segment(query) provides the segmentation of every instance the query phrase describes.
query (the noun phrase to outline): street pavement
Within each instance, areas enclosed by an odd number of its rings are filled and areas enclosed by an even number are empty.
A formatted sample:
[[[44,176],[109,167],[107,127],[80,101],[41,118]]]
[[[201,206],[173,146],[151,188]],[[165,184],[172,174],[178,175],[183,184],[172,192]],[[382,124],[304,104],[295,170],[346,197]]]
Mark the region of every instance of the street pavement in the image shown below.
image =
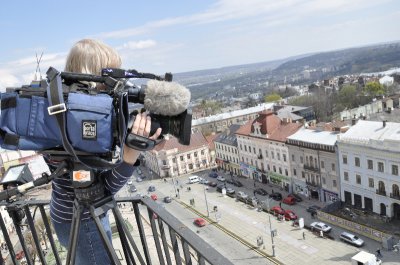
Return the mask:
[[[177,178],[180,187],[179,197],[175,197],[175,188],[170,178],[167,183],[159,179],[135,184],[141,193],[146,195],[146,189],[151,183],[157,187],[156,193],[160,196],[169,195],[175,199],[189,205],[191,199],[195,199],[194,209],[207,216],[207,203],[210,214],[210,218],[225,228],[239,236],[246,241],[257,245],[257,237],[262,236],[264,245],[259,248],[271,256],[273,252],[270,234],[270,227],[277,230],[277,236],[273,238],[274,242],[276,259],[285,264],[349,264],[352,256],[358,253],[361,249],[373,253],[380,247],[380,243],[363,237],[366,243],[364,247],[358,248],[344,243],[338,240],[338,236],[343,230],[334,226],[331,234],[335,239],[322,238],[305,229],[300,229],[292,226],[290,222],[277,220],[277,218],[264,212],[259,212],[255,208],[217,192],[215,188],[210,187],[205,192],[203,184],[187,184],[188,176],[181,176]],[[297,205],[293,206],[282,204],[283,209],[293,209],[299,217],[304,218],[306,226],[315,220],[311,219],[310,214],[306,212],[306,208],[311,205],[318,205],[322,206],[322,202],[307,199]],[[383,264],[400,264],[400,253],[391,252],[382,250],[383,258]],[[239,189],[252,196],[254,188],[254,180],[239,178],[245,187]],[[270,194],[272,190],[281,192],[284,198],[288,193],[275,187],[256,182],[256,187],[264,187]],[[228,257],[232,256],[224,254],[228,250],[233,250],[229,245],[215,245],[217,250]],[[206,236],[208,243],[223,235],[214,233]],[[180,211],[189,218],[194,218],[188,210],[181,207]],[[194,174],[207,178],[208,171]],[[218,206],[218,213],[211,212],[214,206]],[[266,200],[267,196],[256,195],[259,199]],[[236,264],[250,264],[241,262],[237,260],[232,261]],[[271,207],[280,203],[271,201]],[[226,173],[218,172],[220,174],[230,178]],[[191,191],[187,191],[187,186],[191,186]],[[247,248],[242,245],[234,248]],[[306,235],[303,240],[303,231]],[[227,236],[231,241],[233,239]]]

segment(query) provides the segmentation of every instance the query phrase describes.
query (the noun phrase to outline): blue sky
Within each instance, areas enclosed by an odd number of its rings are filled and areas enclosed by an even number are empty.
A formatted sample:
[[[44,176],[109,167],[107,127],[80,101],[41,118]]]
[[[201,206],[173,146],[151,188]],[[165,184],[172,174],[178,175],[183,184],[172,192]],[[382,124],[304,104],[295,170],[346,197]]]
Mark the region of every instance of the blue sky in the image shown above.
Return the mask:
[[[2,91],[8,86],[19,86],[30,82],[36,67],[35,53],[44,53],[41,65],[42,75],[50,65],[62,70],[68,52],[73,43],[83,38],[97,38],[116,48],[121,55],[124,68],[159,74],[166,72],[182,72],[274,60],[301,54],[400,40],[400,1],[394,0],[215,0],[124,1],[85,1],[81,0],[57,1],[29,1],[17,0],[3,2],[0,8],[0,90]]]

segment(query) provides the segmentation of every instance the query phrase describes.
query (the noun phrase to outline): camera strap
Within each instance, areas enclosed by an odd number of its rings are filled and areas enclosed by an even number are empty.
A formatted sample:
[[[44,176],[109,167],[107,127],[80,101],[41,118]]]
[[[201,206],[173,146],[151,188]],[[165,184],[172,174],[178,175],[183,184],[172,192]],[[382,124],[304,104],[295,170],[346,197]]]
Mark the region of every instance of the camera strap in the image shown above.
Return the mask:
[[[79,162],[88,167],[102,170],[107,169],[113,168],[122,162],[123,150],[121,150],[118,161],[116,163],[94,156],[78,156],[75,151],[68,138],[66,130],[66,116],[65,118],[66,107],[63,96],[61,76],[59,72],[52,67],[47,73],[49,81],[49,86],[47,87],[47,91],[49,103],[49,114],[54,116],[56,119],[59,127],[63,145],[64,149]],[[119,137],[122,143],[126,133],[126,126],[124,120],[124,115],[120,108],[118,117],[119,119],[119,127],[125,127],[125,129],[119,132]],[[122,102],[120,107],[122,109]]]

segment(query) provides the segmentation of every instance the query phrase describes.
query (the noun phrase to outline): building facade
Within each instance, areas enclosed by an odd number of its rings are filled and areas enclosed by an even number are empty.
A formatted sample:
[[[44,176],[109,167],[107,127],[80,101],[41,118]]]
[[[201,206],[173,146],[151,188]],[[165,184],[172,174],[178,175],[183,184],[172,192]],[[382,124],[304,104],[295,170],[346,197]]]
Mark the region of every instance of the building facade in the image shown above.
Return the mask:
[[[208,143],[204,136],[199,132],[191,134],[191,142],[188,146],[179,144],[177,137],[167,136],[167,139],[158,145],[153,150],[148,151],[143,154],[145,166],[154,174],[162,178],[167,177],[173,177],[187,174],[207,169],[213,164],[210,157]]]
[[[400,160],[400,139],[399,135],[400,127],[400,123],[382,122],[366,121],[360,120],[345,133],[340,136],[337,143],[340,172],[341,190],[341,195],[342,201],[355,207],[367,210],[391,218],[400,219],[400,178],[399,174]]]
[[[288,149],[285,143],[288,136],[296,132],[302,125],[298,123],[284,123],[271,111],[265,111],[260,113],[258,118],[240,127],[236,133],[237,137],[239,151],[241,175],[265,183],[270,183],[291,192],[291,174]]]
[[[324,202],[337,201],[340,196],[340,189],[338,173],[338,163],[335,145],[338,133],[330,131],[322,131],[319,129],[311,129],[301,128],[300,130],[287,138],[286,144],[289,151],[290,161],[292,172],[292,178],[293,192],[309,198],[314,198]]]
[[[219,168],[221,168],[227,171],[231,172],[231,174],[240,175],[239,158],[239,154],[238,150],[237,139],[235,133],[240,127],[237,123],[229,127],[229,129],[224,132],[219,134],[214,141],[215,148],[216,154],[216,162]]]

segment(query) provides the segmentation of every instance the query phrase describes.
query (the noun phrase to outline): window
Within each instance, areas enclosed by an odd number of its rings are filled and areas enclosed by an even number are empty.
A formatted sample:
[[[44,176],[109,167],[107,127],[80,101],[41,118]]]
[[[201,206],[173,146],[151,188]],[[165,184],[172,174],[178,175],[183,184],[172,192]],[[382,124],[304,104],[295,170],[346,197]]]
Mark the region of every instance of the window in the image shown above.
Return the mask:
[[[332,171],[336,171],[336,168],[335,163],[332,163],[331,166]]]
[[[176,158],[173,158],[172,161],[174,163],[176,163]]]
[[[286,154],[283,154],[283,161],[286,162]]]
[[[204,155],[204,150],[201,150],[201,155]]]
[[[198,156],[197,152],[194,152],[194,157],[197,157]]]
[[[268,150],[265,151],[266,157],[268,157]]]
[[[398,166],[396,165],[392,165],[392,175],[394,175],[398,176],[399,175],[398,172]]]
[[[302,176],[303,180],[305,177],[305,173],[306,172],[302,171]]]
[[[342,158],[343,164],[347,164],[347,155],[343,155]]]
[[[368,181],[370,189],[371,188],[375,187],[374,186],[374,179],[373,178],[369,178]]]
[[[244,145],[244,149],[247,153],[247,147],[248,146]]]
[[[288,176],[288,171],[289,170],[285,169],[285,175]]]
[[[276,166],[273,166],[273,171],[276,172]]]
[[[180,161],[184,161],[184,160],[183,156],[180,156]]]
[[[356,182],[357,184],[361,184],[361,176],[357,174],[356,177]]]
[[[369,159],[367,160],[368,168],[369,170],[373,170],[373,161]]]
[[[191,157],[191,155],[189,154],[187,154],[187,158],[190,159]]]
[[[241,143],[240,146],[240,150],[243,150],[242,145]]]
[[[280,160],[280,153],[277,153],[277,160]]]
[[[295,157],[293,153],[292,156],[292,161],[295,161]]]
[[[384,166],[383,162],[378,162],[378,171],[380,172],[384,172]]]
[[[279,166],[279,174],[282,174],[282,170]]]
[[[325,177],[322,177],[322,182],[325,186],[326,183],[326,181]]]
[[[271,151],[271,156],[273,160],[274,158],[274,153],[275,152]]]
[[[256,154],[256,150],[254,146],[253,149],[253,153]]]
[[[296,169],[293,169],[293,175],[296,176],[297,176],[297,174]]]
[[[349,180],[349,177],[348,172],[344,172],[344,180],[347,181]]]
[[[333,187],[337,187],[337,183],[336,180],[333,180]]]
[[[321,168],[324,169],[325,168],[324,163],[324,161],[321,161]]]
[[[360,167],[360,158],[359,157],[355,157],[355,165],[356,167]]]
[[[303,156],[300,156],[300,163],[304,164],[303,163]]]
[[[164,166],[167,165],[167,161],[165,160],[162,161],[162,162]]]

